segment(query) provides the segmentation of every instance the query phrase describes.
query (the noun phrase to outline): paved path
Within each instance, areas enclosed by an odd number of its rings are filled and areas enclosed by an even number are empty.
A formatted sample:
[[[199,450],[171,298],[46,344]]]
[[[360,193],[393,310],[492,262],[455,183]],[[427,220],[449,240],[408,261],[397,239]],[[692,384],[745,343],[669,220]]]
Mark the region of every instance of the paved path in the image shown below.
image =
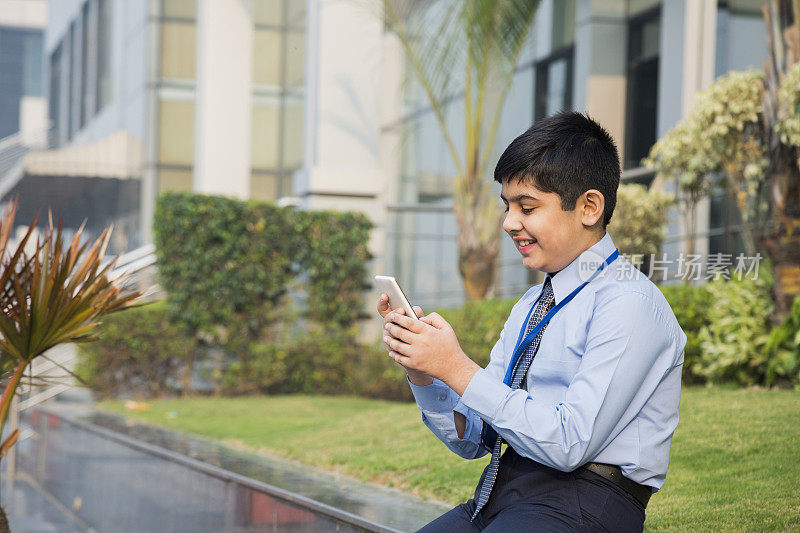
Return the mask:
[[[211,441],[134,423],[113,415],[95,412],[84,404],[54,402],[45,409],[57,416],[33,415],[29,423],[44,438],[27,441],[20,446],[20,470],[43,489],[40,498],[51,502],[53,517],[61,511],[61,522],[52,518],[54,529],[20,525],[13,531],[86,531],[89,525],[100,531],[357,531],[413,531],[447,509],[444,505],[424,501],[404,493],[287,461],[235,450]],[[263,487],[274,491],[265,497]],[[36,493],[30,486],[19,490]],[[350,515],[352,528],[344,525]],[[297,501],[287,506],[286,498]]]

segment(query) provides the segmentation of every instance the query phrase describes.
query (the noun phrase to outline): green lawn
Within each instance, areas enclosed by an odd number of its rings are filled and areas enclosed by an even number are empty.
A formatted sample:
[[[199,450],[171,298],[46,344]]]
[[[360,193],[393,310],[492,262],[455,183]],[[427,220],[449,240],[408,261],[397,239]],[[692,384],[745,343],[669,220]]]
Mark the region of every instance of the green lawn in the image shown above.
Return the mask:
[[[166,427],[186,431],[399,488],[427,497],[454,504],[470,497],[487,458],[469,462],[450,453],[423,425],[415,405],[351,398],[294,396],[286,397],[206,398],[154,401],[149,412],[125,412],[122,402],[104,402],[100,407]],[[711,388],[688,388],[683,391],[680,423],[674,437],[667,483],[648,505],[646,530],[777,531],[800,530],[800,392]]]

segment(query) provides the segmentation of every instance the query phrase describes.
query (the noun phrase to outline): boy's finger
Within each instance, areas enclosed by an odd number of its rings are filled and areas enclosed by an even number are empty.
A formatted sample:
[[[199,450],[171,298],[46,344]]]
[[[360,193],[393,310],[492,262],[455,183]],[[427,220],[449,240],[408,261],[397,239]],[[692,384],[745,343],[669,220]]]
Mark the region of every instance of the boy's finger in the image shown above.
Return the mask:
[[[397,352],[402,354],[400,355],[405,355],[405,351],[411,346],[406,343],[394,337],[388,335],[384,335],[384,342],[390,350]]]
[[[448,324],[438,313],[434,312],[420,319],[421,321],[434,327],[440,329]]]
[[[390,323],[385,326],[385,330],[390,336],[400,340],[406,343],[411,343],[414,334],[408,330],[393,323]]]
[[[423,325],[421,324],[420,320],[411,318],[407,316],[397,315],[393,318],[392,322],[399,325],[408,330],[416,333],[420,333],[423,329]]]
[[[418,318],[420,318],[425,315],[424,314],[422,308],[419,306],[413,306],[412,308],[413,310],[416,314]]]
[[[386,293],[382,293],[379,299],[377,309],[380,315],[384,318],[389,311],[388,300],[388,296]]]
[[[394,316],[398,314],[404,314],[404,310],[401,308],[397,308],[395,309],[390,309],[387,313],[384,318],[385,318],[384,322],[390,322],[392,321]]]
[[[396,362],[401,365],[403,364],[403,360],[407,360],[407,356],[405,356],[397,352],[390,350],[389,353],[389,357],[391,358]]]

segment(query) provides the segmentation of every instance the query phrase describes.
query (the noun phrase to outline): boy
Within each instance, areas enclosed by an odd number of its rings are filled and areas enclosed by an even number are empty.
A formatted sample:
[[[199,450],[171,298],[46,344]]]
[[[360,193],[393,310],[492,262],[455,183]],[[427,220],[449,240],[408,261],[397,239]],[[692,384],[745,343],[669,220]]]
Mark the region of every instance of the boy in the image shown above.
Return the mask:
[[[377,305],[385,324],[385,343],[391,357],[405,368],[425,425],[455,453],[468,459],[493,454],[472,498],[424,527],[423,532],[480,531],[642,531],[648,497],[664,484],[672,435],[678,422],[681,369],[686,338],[659,289],[620,255],[605,229],[613,214],[620,172],[617,150],[608,132],[585,115],[568,112],[540,121],[512,142],[499,159],[495,172],[507,213],[502,226],[516,244],[526,268],[546,272],[545,282],[528,290],[512,309],[484,370],[462,351],[450,325],[435,312],[418,320],[388,309],[386,294]]]

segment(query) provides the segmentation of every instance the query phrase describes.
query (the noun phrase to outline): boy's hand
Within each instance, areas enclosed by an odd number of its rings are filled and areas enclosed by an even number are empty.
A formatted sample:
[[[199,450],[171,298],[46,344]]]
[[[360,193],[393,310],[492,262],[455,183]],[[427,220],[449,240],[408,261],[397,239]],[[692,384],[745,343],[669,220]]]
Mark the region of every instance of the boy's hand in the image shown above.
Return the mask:
[[[443,381],[458,394],[462,395],[472,377],[480,367],[462,351],[452,327],[436,312],[416,320],[396,311],[387,314],[384,319],[386,335],[384,337],[384,342],[390,350],[389,356],[407,369],[419,371]]]
[[[377,309],[382,318],[385,318],[386,316],[391,310],[389,307],[389,298],[386,293],[382,293],[379,299]],[[423,317],[423,312],[420,306],[412,306],[413,311],[417,314],[418,317]],[[404,313],[404,309],[400,308],[396,311]]]
[[[414,385],[421,386],[425,386],[430,384],[433,382],[433,378],[423,372],[419,372],[413,369],[405,368],[409,379]],[[389,298],[386,293],[382,293],[379,299],[377,309],[379,313],[384,319],[384,327],[387,322],[387,316],[391,310],[388,304]],[[419,317],[423,316],[423,310],[418,306],[413,306],[412,308],[417,315]],[[401,308],[396,311],[401,314],[405,314],[404,310]],[[387,344],[387,351],[392,351]]]

